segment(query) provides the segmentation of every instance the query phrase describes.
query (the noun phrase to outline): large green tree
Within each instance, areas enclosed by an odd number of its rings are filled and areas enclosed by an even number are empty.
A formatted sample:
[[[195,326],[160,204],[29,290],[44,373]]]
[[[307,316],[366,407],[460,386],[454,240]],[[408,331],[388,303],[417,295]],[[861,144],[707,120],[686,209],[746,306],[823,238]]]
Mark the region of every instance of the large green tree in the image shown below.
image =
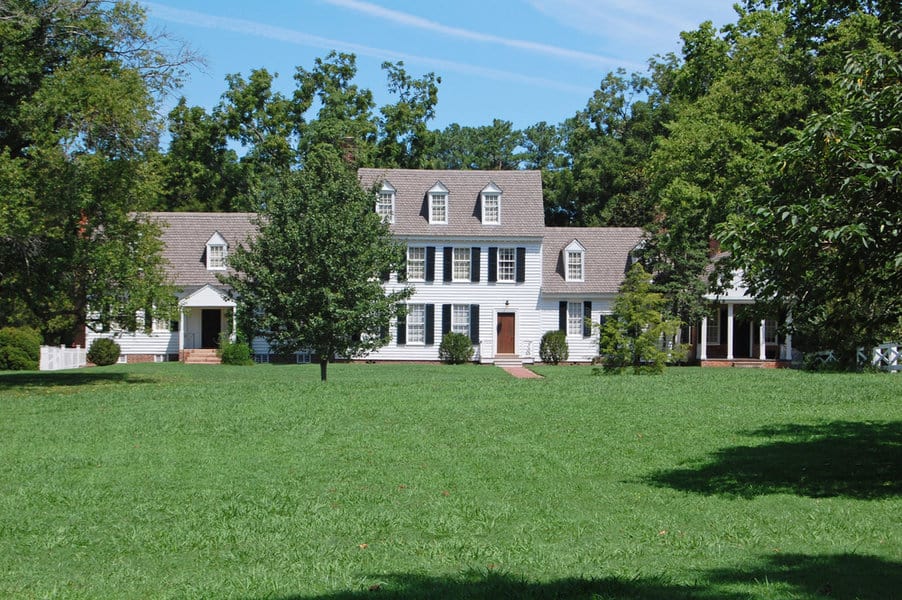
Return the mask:
[[[269,194],[259,218],[260,233],[246,248],[240,247],[230,257],[230,265],[238,273],[225,279],[231,286],[244,314],[242,318],[251,334],[263,336],[276,352],[292,353],[302,349],[312,350],[319,359],[322,380],[326,380],[328,363],[334,356],[357,357],[385,344],[390,319],[399,311],[399,302],[410,296],[411,289],[385,293],[381,281],[381,274],[401,270],[405,252],[373,210],[374,192],[362,188],[341,149],[329,144],[319,144],[306,152],[303,169],[287,175]]]
[[[159,97],[173,88],[189,55],[164,52],[161,40],[145,32],[143,8],[128,2],[7,0],[0,4],[0,261],[0,303],[13,310],[0,310],[0,324],[39,324],[48,342],[72,342],[86,323],[100,328],[114,321],[126,327],[137,327],[136,313],[161,308],[168,296],[159,253],[158,232],[154,225],[133,215],[153,205],[160,184],[147,157],[156,152],[159,124],[154,115]]]
[[[772,157],[773,175],[765,192],[747,199],[719,232],[733,254],[732,266],[743,269],[753,291],[774,308],[791,311],[793,328],[805,335],[799,340],[808,348],[834,347],[848,364],[854,363],[856,346],[879,343],[897,332],[902,318],[902,155],[902,26],[896,24],[885,27],[881,43],[850,53],[828,109],[807,119],[797,138],[779,149]]]

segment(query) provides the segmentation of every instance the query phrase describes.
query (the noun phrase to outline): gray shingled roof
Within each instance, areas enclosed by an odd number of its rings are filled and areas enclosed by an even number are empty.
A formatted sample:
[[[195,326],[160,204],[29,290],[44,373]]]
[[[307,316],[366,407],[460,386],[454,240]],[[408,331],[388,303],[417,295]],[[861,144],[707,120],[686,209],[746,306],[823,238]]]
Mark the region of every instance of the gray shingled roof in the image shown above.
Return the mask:
[[[249,237],[256,233],[257,228],[252,221],[255,217],[255,213],[209,213],[187,212],[153,212],[146,214],[150,219],[159,223],[162,229],[162,240],[164,244],[163,257],[169,262],[167,269],[175,285],[184,288],[200,287],[207,284],[221,286],[215,275],[223,271],[208,271],[206,267],[206,243],[216,231],[227,241],[229,253],[239,244],[243,244]]]
[[[533,170],[500,171],[420,170],[363,168],[358,170],[359,179],[366,189],[387,181],[395,190],[395,219],[391,229],[396,235],[409,236],[421,235],[483,237],[534,236],[538,237],[544,235],[544,217],[541,172]],[[430,225],[428,221],[428,204],[427,193],[438,181],[448,189],[449,203],[448,225]],[[500,225],[483,225],[481,221],[480,192],[492,182],[502,191]]]
[[[641,228],[583,228],[549,227],[545,231],[543,247],[543,278],[542,293],[551,295],[560,294],[616,294],[628,268],[629,254],[646,235]],[[575,239],[585,248],[584,261],[584,282],[565,282],[563,250]]]

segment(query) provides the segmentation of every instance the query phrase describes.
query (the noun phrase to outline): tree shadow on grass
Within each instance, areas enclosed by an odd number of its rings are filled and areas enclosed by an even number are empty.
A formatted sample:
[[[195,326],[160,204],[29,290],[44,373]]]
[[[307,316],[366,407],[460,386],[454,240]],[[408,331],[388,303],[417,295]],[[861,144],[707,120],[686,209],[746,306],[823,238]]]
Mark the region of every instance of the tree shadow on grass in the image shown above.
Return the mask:
[[[0,391],[7,389],[33,387],[55,387],[82,386],[98,384],[122,384],[153,383],[154,379],[144,376],[137,376],[133,374],[116,372],[98,372],[91,369],[81,371],[36,372],[20,373],[14,372],[0,373]]]
[[[894,597],[902,587],[902,564],[875,557],[845,554],[816,556],[776,554],[764,557],[748,567],[712,570],[700,575],[700,583],[689,585],[675,585],[662,578],[624,578],[610,577],[591,579],[570,578],[541,583],[531,582],[517,576],[492,572],[473,572],[454,577],[436,577],[419,574],[397,574],[369,575],[363,589],[319,595],[297,595],[283,596],[277,600],[361,600],[365,598],[390,598],[405,600],[441,598],[485,600],[503,598],[545,599],[702,600],[736,600],[757,597],[789,597],[814,600],[827,597],[881,600]]]
[[[759,429],[745,435],[780,439],[762,445],[730,447],[717,451],[695,466],[655,472],[642,480],[653,485],[704,494],[749,498],[766,494],[787,493],[816,498],[841,497],[860,499],[877,499],[902,495],[902,421],[877,423],[833,422],[820,425],[788,425]]]

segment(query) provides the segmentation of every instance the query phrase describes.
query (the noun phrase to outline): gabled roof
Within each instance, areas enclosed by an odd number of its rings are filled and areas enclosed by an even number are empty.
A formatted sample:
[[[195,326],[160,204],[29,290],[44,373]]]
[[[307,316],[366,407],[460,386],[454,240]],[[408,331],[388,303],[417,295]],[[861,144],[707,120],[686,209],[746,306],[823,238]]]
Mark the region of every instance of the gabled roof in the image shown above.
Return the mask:
[[[545,232],[541,172],[533,170],[501,171],[421,170],[360,168],[357,173],[361,183],[367,189],[387,181],[395,190],[395,203],[394,222],[390,227],[395,235],[413,236],[423,235],[465,237],[541,237]],[[448,223],[431,225],[428,220],[428,191],[439,182],[447,188],[449,206]],[[480,194],[490,183],[501,189],[501,224],[482,225],[481,218]]]
[[[257,216],[253,213],[209,213],[187,212],[153,212],[147,214],[151,221],[157,222],[161,227],[164,246],[163,257],[168,261],[167,270],[175,285],[186,288],[208,285],[222,286],[215,275],[224,271],[207,271],[205,256],[207,243],[215,233],[219,234],[228,246],[230,252],[257,232],[257,226],[252,222]]]
[[[583,295],[616,294],[628,268],[631,252],[645,237],[644,229],[633,227],[578,228],[574,227],[547,227],[545,231],[543,246],[543,273],[542,294],[561,295],[578,294]],[[564,250],[575,240],[584,248],[584,281],[576,282],[569,282],[565,280]]]

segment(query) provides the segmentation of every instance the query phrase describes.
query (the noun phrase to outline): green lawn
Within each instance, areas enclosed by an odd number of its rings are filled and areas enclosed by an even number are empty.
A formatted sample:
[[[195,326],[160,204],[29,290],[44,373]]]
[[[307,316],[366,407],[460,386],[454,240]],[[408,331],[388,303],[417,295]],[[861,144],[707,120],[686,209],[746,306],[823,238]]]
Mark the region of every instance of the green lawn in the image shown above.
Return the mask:
[[[0,597],[128,598],[497,598],[893,598],[902,594],[902,375],[811,374],[791,371],[671,369],[664,377],[595,377],[589,367],[538,367],[542,380],[515,380],[496,368],[359,364],[329,366],[330,382],[321,384],[317,365],[237,367],[151,364],[43,374],[0,374]]]

